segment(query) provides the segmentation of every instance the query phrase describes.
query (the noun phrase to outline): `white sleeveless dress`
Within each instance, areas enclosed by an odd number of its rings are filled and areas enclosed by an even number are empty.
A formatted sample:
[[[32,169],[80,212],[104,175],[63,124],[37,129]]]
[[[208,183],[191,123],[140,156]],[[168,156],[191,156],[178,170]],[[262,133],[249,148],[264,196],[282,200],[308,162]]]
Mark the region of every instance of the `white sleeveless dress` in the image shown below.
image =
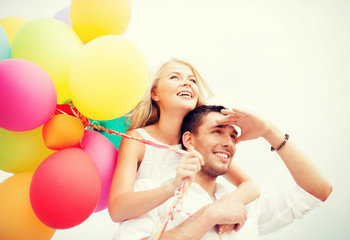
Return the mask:
[[[136,175],[135,181],[145,179],[149,180],[153,180],[159,183],[164,183],[171,179],[175,178],[176,174],[176,170],[178,163],[182,156],[176,153],[166,149],[162,149],[158,148],[145,144],[145,150],[144,157],[140,165]],[[156,143],[162,143],[155,139],[150,135],[142,128],[134,129],[136,131],[141,135],[143,139],[149,140]],[[117,240],[116,237],[118,232],[119,224],[118,222],[116,225],[116,231],[113,240]],[[171,145],[171,147],[181,149],[181,144],[176,145]]]
[[[147,179],[152,180],[163,182],[176,176],[176,170],[178,163],[182,156],[176,153],[166,149],[162,149],[158,148],[145,144],[145,150],[144,157],[139,167],[135,180]],[[162,143],[155,139],[150,135],[142,128],[139,128],[134,130],[141,134],[144,139],[152,141],[156,143]],[[181,144],[176,145],[172,145],[171,147],[181,149]]]

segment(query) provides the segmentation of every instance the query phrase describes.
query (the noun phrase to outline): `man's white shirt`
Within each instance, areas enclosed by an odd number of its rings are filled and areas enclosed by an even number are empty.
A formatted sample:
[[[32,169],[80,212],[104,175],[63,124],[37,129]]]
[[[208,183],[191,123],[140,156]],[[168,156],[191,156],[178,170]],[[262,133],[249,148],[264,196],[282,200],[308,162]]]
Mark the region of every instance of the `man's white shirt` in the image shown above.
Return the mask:
[[[206,240],[226,239],[235,240],[250,240],[259,239],[259,235],[261,235],[273,232],[293,222],[294,219],[300,218],[312,209],[321,205],[321,201],[298,186],[296,186],[285,191],[268,196],[261,197],[246,206],[247,213],[247,219],[242,229],[237,232],[233,231],[229,233],[221,235],[217,234],[214,228],[210,229],[201,239]],[[174,198],[171,198],[163,204],[140,217],[126,221],[120,224],[117,234],[116,239],[127,240],[141,239],[145,237],[149,237],[157,228],[160,224],[160,220],[170,211],[173,205]],[[171,229],[181,223],[204,206],[212,203],[213,201],[206,191],[198,184],[192,183],[182,201],[182,211],[176,212],[172,220],[168,221],[166,231]],[[135,191],[148,190],[160,186],[157,182],[148,180],[138,180],[135,185]],[[217,182],[215,196],[218,199],[227,193],[233,192],[231,187]]]

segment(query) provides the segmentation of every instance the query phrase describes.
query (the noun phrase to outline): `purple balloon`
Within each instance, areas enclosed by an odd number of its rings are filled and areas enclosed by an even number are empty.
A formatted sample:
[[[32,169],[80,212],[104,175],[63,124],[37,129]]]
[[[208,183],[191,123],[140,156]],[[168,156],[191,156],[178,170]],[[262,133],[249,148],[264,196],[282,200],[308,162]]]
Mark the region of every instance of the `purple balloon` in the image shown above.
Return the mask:
[[[55,14],[53,18],[54,18],[61,21],[65,23],[69,26],[71,27],[70,17],[69,14],[70,6],[67,6],[63,8]]]
[[[57,102],[57,95],[55,86],[51,78],[46,71],[36,64],[27,60],[12,58],[0,61],[0,127],[13,131],[26,131],[34,129],[45,123],[55,111]]]

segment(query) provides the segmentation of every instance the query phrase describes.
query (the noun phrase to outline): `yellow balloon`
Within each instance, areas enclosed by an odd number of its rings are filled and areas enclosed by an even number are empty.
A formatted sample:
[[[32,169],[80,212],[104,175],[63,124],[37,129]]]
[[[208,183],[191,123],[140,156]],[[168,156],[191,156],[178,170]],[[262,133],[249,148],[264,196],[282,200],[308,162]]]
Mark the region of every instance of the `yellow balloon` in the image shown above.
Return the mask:
[[[49,149],[45,146],[44,141],[42,137],[42,125],[41,127],[28,131],[20,132],[7,130],[0,127],[0,169],[7,172],[16,173],[27,171],[33,171],[37,168],[39,164],[55,151]]]
[[[69,88],[71,92],[71,96],[74,104],[81,113],[87,117],[97,120],[109,120],[120,117],[124,115],[134,108],[144,95],[148,81],[148,64],[145,57],[140,49],[132,42],[123,37],[116,35],[109,35],[100,37],[86,44],[73,61],[69,73]]]
[[[44,69],[51,77],[55,85],[57,93],[57,103],[69,103],[70,99],[68,87],[68,71],[73,58],[82,47],[83,45],[76,33],[66,24],[56,19],[44,18],[28,21],[18,32],[14,40],[13,41],[11,54],[12,58],[22,58],[34,62]]]
[[[13,38],[14,40],[15,36],[20,29],[28,20],[24,18],[15,16],[11,16],[7,17],[0,19],[0,24],[4,29],[9,39],[10,43],[11,47],[12,46]]]
[[[127,28],[130,21],[131,13],[131,7],[130,0],[72,0],[70,7],[70,19],[72,26],[74,30],[79,36],[83,42],[87,43],[92,40],[98,37],[106,35],[122,35]]]
[[[30,189],[31,180],[33,176],[34,172],[32,171],[17,174],[12,176],[0,183],[0,239],[23,240],[33,239],[38,240],[48,240],[52,238],[56,230],[49,227],[42,223],[36,216],[31,206],[29,193]]]

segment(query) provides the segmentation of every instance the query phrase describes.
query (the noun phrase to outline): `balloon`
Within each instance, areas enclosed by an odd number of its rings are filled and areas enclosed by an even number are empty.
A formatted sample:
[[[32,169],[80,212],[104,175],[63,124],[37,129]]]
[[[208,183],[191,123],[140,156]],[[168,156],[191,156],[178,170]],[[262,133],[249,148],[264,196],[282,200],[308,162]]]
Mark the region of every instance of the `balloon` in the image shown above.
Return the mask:
[[[148,81],[148,65],[145,57],[141,51],[135,44],[123,37],[115,35],[110,35],[98,38],[86,44],[73,61],[69,73],[69,87],[74,104],[81,113],[89,118],[99,120],[109,120],[120,117],[124,115],[134,108],[144,95]]]
[[[35,63],[42,67],[51,77],[56,87],[58,99],[57,100],[58,103],[68,103],[70,99],[68,87],[68,71],[73,58],[82,47],[83,45],[76,33],[68,26],[59,20],[47,18],[40,19],[37,19],[27,22],[18,32],[12,44],[12,58],[21,58],[26,59]]]
[[[131,15],[131,7],[130,0],[101,0],[97,1],[89,0],[91,1],[81,0],[72,0],[70,7],[70,18],[72,26],[74,30],[79,36],[83,42],[87,43],[92,40],[99,37],[106,35],[122,35],[127,28],[130,21]]]
[[[0,128],[0,169],[7,172],[16,173],[28,171],[34,171],[44,159],[55,152],[46,147],[43,140],[42,135],[42,125],[41,127],[28,131],[20,132],[5,130],[7,129]]]
[[[0,26],[1,24],[7,34],[8,38],[10,42],[10,45],[12,45],[13,40],[19,30],[28,20],[24,18],[16,16],[11,16],[7,17],[0,19]]]
[[[29,192],[31,180],[34,172],[24,172],[12,176],[0,183],[0,239],[23,240],[31,239],[40,240],[48,240],[52,238],[56,230],[48,227],[37,218],[32,209],[29,196]]]
[[[0,61],[6,59],[11,58],[11,47],[8,36],[7,35],[5,31],[1,25],[0,28]]]
[[[49,75],[40,67],[34,63],[23,59],[16,59],[7,59],[0,62],[0,126],[6,129],[16,131],[25,131],[34,129],[45,123],[50,117],[55,110],[57,99],[56,89]]]
[[[54,18],[63,22],[69,26],[71,27],[71,24],[69,14],[69,6],[67,6],[63,8],[54,15]]]
[[[66,148],[72,147],[79,143],[82,138],[84,134],[84,127],[80,120],[75,117],[69,115],[63,114],[59,114],[61,115],[56,115],[46,122],[44,125],[42,133],[45,144],[49,149],[58,150]]]
[[[91,120],[90,122],[91,122],[95,125],[99,125],[107,129],[110,129],[118,132],[125,133],[127,130],[129,126],[129,122],[128,118],[123,116],[123,117],[118,118],[110,120],[104,121]],[[119,148],[120,142],[122,138],[123,137],[114,134],[110,134],[104,131],[94,130],[97,131],[109,139],[114,145],[118,150]],[[96,122],[98,123],[94,123],[94,121]]]
[[[35,172],[30,187],[30,199],[34,212],[40,220],[48,226],[57,229],[64,229],[73,227],[83,222],[92,214],[98,203],[101,191],[101,181],[98,170],[96,166],[87,153],[78,148],[68,148],[54,153],[41,163]]]
[[[93,130],[86,130],[83,138],[81,142],[82,148],[92,159],[95,163],[99,171],[101,178],[102,185],[101,188],[101,194],[99,202],[95,210],[97,212],[103,210],[107,207],[108,201],[108,197],[111,183],[116,164],[118,152],[114,145],[107,138],[101,134]]]

